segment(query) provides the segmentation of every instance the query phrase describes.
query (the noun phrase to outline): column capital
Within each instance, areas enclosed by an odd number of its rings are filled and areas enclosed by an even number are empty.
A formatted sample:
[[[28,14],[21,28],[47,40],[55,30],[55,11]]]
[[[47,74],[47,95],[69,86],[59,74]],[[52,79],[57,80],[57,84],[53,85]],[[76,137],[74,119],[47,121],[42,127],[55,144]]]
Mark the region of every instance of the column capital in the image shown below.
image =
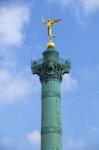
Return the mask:
[[[47,49],[47,50],[43,52],[43,58],[37,61],[32,61],[31,67],[33,74],[35,74],[39,75],[40,79],[41,82],[45,81],[45,82],[49,80],[59,80],[61,83],[62,79],[62,78],[65,73],[69,73],[70,72],[71,64],[71,60],[69,59],[66,60],[59,58],[59,54],[54,48],[52,49]]]

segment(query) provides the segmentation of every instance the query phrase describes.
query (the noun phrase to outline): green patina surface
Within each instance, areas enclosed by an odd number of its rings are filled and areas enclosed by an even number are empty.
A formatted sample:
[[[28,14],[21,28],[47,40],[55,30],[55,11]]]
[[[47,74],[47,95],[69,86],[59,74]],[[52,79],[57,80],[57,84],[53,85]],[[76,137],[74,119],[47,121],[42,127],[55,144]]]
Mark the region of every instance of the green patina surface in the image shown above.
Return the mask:
[[[47,49],[43,54],[43,58],[37,61],[32,61],[31,69],[32,69],[33,74],[35,74],[39,75],[42,86],[42,102],[41,127],[41,150],[62,150],[62,136],[61,117],[61,98],[60,87],[63,75],[66,73],[69,73],[70,69],[70,60],[64,60],[59,58],[59,53],[53,48],[51,49]]]

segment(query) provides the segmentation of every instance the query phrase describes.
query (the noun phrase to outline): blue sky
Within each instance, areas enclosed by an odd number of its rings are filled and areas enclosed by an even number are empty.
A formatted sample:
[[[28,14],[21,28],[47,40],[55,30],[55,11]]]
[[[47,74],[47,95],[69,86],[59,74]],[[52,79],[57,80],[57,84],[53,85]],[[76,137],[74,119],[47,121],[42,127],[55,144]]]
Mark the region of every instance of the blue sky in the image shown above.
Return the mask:
[[[42,52],[46,49],[46,45],[48,41],[47,32],[45,27],[41,20],[41,16],[44,15],[48,18],[61,18],[61,22],[54,27],[56,50],[60,51],[60,57],[65,59],[70,58],[72,59],[72,66],[70,75],[65,75],[61,86],[62,100],[62,117],[63,139],[63,150],[99,150],[99,116],[98,118],[99,110],[99,66],[99,18],[99,0],[39,0],[29,1],[23,0],[18,1],[14,0],[6,0],[0,2],[0,150],[40,150],[40,129],[41,107],[41,87],[38,76],[32,76],[31,67],[31,59],[37,59],[42,58]]]

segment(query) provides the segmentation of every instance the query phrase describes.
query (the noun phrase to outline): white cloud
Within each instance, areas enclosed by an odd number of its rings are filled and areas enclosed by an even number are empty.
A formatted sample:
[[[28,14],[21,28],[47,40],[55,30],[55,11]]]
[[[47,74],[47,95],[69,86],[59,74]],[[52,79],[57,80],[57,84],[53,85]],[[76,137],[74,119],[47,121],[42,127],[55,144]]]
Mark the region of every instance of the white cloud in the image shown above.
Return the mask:
[[[35,90],[35,86],[33,87],[33,84],[28,77],[24,75],[27,72],[20,73],[22,72],[18,72],[14,73],[9,70],[5,69],[0,69],[0,103],[3,104],[8,104],[18,101],[20,101],[20,99],[23,100],[27,96],[32,93],[33,88]]]
[[[75,141],[72,139],[67,139],[69,140],[65,141],[64,148],[65,146],[64,150],[84,150],[85,145],[85,141],[81,140],[77,141]]]
[[[67,74],[65,75],[64,75],[62,83],[62,91],[72,91],[76,89],[78,85],[76,80],[69,75]]]
[[[28,141],[32,144],[40,144],[40,138],[41,140],[40,131],[38,130],[36,130],[32,132],[27,134],[26,137]]]
[[[89,128],[91,129],[90,130],[94,133],[99,133],[99,127],[93,126]]]
[[[11,139],[5,138],[1,138],[0,141],[0,145],[11,145],[15,142]]]
[[[94,11],[99,9],[99,0],[81,0],[81,2],[83,6],[84,11],[87,13],[94,12]]]
[[[61,6],[65,8],[68,8],[74,12],[75,12],[76,17],[79,17],[77,18],[84,16],[82,17],[87,16],[91,13],[93,13],[98,10],[99,10],[99,0],[47,0],[50,2],[55,2]]]
[[[3,44],[8,44],[6,45],[12,44],[16,44],[16,45],[21,43],[24,37],[23,28],[26,22],[27,23],[29,21],[30,11],[29,13],[29,8],[24,5],[16,6],[10,5],[12,6],[7,5],[9,6],[0,6],[0,43]]]

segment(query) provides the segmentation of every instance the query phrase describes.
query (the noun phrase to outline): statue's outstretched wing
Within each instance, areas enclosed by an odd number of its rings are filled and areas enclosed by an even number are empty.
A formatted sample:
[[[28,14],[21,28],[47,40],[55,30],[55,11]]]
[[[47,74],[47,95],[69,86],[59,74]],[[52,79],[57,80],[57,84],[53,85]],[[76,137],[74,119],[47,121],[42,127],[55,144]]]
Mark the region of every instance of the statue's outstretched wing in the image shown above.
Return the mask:
[[[44,16],[41,17],[41,18],[44,23],[46,24],[47,22]]]
[[[59,22],[61,19],[54,19],[51,23],[51,25],[53,25]]]

